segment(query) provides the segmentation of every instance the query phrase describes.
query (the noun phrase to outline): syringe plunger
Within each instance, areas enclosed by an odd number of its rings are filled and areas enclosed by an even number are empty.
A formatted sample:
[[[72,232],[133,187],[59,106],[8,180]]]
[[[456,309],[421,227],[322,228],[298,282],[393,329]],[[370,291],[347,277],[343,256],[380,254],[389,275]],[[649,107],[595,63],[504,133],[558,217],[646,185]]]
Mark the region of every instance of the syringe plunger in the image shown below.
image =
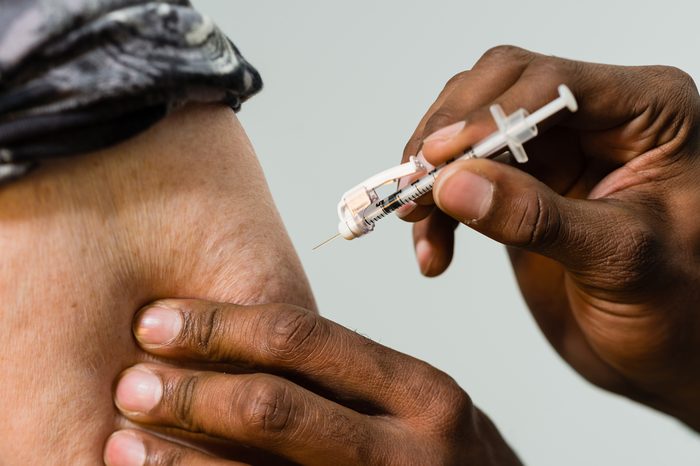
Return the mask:
[[[426,170],[413,156],[409,162],[381,172],[345,193],[338,205],[338,213],[340,220],[338,228],[339,234],[346,239],[351,240],[373,231],[376,223],[403,205],[414,200],[431,191],[439,172],[446,164],[431,170],[426,175],[383,199],[379,200],[376,189],[387,183]],[[575,113],[578,108],[576,100],[568,87],[562,84],[558,87],[559,97],[530,114],[522,108],[507,116],[499,105],[494,105],[489,109],[499,129],[475,145],[457,160],[488,157],[494,155],[507,148],[518,162],[523,163],[528,160],[523,144],[538,135],[537,125],[565,108]]]

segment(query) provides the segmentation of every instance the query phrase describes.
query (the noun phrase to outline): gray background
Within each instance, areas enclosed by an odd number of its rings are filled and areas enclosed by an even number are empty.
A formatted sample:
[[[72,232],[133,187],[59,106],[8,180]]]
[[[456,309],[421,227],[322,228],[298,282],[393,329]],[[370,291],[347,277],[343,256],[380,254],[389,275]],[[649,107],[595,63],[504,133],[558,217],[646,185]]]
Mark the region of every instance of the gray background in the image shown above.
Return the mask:
[[[195,4],[215,19],[265,77],[265,91],[245,105],[240,117],[257,150],[276,201],[309,276],[323,314],[382,343],[425,360],[451,374],[492,418],[528,465],[700,465],[700,438],[666,417],[590,386],[560,360],[538,331],[519,294],[502,247],[464,228],[459,229],[455,262],[444,276],[432,280],[421,277],[414,262],[409,226],[395,219],[386,220],[373,235],[354,242],[338,241],[314,253],[310,248],[336,231],[336,204],[342,192],[374,173],[399,162],[404,143],[447,79],[472,65],[486,49],[507,42],[544,53],[591,61],[624,64],[673,64],[700,78],[698,1],[507,1],[503,2],[431,1],[232,1],[196,0]]]

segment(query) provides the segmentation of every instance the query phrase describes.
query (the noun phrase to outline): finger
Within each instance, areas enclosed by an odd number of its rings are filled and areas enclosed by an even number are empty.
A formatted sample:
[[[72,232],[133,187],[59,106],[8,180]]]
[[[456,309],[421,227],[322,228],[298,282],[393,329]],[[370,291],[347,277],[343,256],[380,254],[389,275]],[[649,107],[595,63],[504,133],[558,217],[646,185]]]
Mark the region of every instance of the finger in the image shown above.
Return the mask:
[[[219,459],[191,448],[161,439],[156,436],[133,430],[122,430],[112,434],[105,445],[104,460],[106,466],[246,466],[242,463]]]
[[[424,133],[425,124],[449,97],[453,89],[457,87],[460,80],[469,72],[463,72],[450,79],[438,96],[436,100],[430,107],[419,123],[406,145],[404,149],[401,163],[407,163],[410,156],[418,156],[420,160],[426,162],[420,150]],[[400,208],[396,210],[396,216],[402,220],[409,222],[416,222],[428,216],[435,206],[431,196],[426,195],[414,201],[409,202]],[[398,181],[397,190],[406,186],[420,177],[406,177]]]
[[[431,164],[438,165],[447,161],[462,153],[497,130],[496,124],[490,111],[491,105],[500,105],[506,114],[510,114],[520,108],[533,112],[558,97],[557,87],[563,83],[571,83],[574,77],[566,77],[548,74],[542,76],[535,74],[522,75],[517,82],[494,100],[466,115],[464,120],[435,132],[424,141],[423,152],[425,157]]]
[[[435,205],[421,205],[414,202],[410,202],[396,210],[396,215],[402,220],[412,223],[418,222],[428,217],[435,209]]]
[[[406,144],[403,152],[402,163],[408,162],[410,156],[417,155],[419,152],[424,134],[424,128],[426,123],[430,118],[443,104],[449,97],[452,91],[458,86],[460,82],[469,72],[463,72],[456,75],[448,81],[434,102],[422,118]]]
[[[284,379],[266,374],[229,375],[210,372],[199,372],[152,364],[142,364],[129,369],[121,376],[115,391],[115,403],[125,417],[137,422],[180,428],[192,433],[201,433],[262,449],[299,463],[310,465],[326,465],[336,461],[342,464],[360,464],[362,452],[371,449],[385,450],[391,447],[386,441],[385,425],[389,422],[381,418],[373,419],[332,402]]]
[[[501,62],[500,67],[491,65],[499,53],[486,53],[475,66],[474,70],[461,72],[450,79],[437,99],[424,116],[404,149],[402,163],[408,161],[409,156],[418,154],[419,158],[431,165],[419,151],[425,139],[439,130],[445,128],[441,134],[459,131],[464,125],[463,119],[467,114],[491,101],[516,82],[532,53],[517,48],[520,52],[518,59],[512,56],[505,66]],[[404,221],[416,222],[428,217],[432,211],[433,200],[431,192],[414,201],[410,202],[396,211],[397,216]],[[402,180],[404,185],[414,180]],[[476,88],[480,92],[471,92]],[[400,181],[399,189],[403,186]]]
[[[138,314],[135,324],[135,335],[142,347],[159,356],[223,362],[247,366],[256,370],[294,376],[316,391],[322,391],[347,406],[352,406],[365,412],[389,413],[410,415],[430,404],[434,394],[421,388],[427,381],[432,384],[441,373],[424,362],[382,346],[356,333],[313,313],[295,306],[276,304],[253,306],[241,306],[202,301],[169,299],[156,302]]]
[[[436,209],[429,217],[415,224],[413,230],[413,237],[416,256],[421,273],[428,277],[434,277],[444,272],[452,261],[454,249],[454,230],[458,224],[458,221]]]
[[[493,48],[485,53],[475,65],[472,70],[464,74],[450,94],[430,116],[423,127],[422,142],[422,148],[430,141],[436,142],[450,137],[460,132],[465,126],[465,120],[470,114],[492,102],[515,84],[520,78],[524,70],[537,54],[515,47],[503,46]],[[424,153],[427,161],[434,165],[433,158]]]
[[[527,57],[518,79],[500,95],[464,116],[463,120],[433,133],[423,141],[422,151],[426,159],[435,166],[460,154],[493,132],[496,128],[489,110],[490,105],[499,104],[508,115],[521,107],[531,112],[540,108],[555,98],[558,85],[566,84],[577,98],[579,110],[564,122],[565,126],[580,130],[599,132],[589,139],[585,148],[587,152],[610,162],[623,164],[650,148],[649,141],[639,140],[636,145],[621,144],[618,126],[631,122],[648,111],[654,112],[658,102],[648,95],[648,88],[673,86],[677,84],[656,80],[653,74],[642,76],[634,73],[634,68],[586,63],[536,54],[511,47],[497,47],[485,66],[497,71],[510,69],[512,60],[522,60],[523,54]],[[459,91],[479,94],[485,88],[476,86],[463,86]],[[629,87],[630,80],[641,80],[645,81]],[[544,128],[551,126],[552,121],[543,123]],[[485,83],[487,89],[491,84]]]
[[[624,202],[612,200],[580,200],[561,197],[545,185],[529,175],[513,167],[489,160],[471,160],[457,162],[445,168],[436,181],[435,190],[437,203],[441,210],[478,231],[504,244],[521,247],[557,260],[587,285],[602,290],[638,285],[652,264],[642,264],[638,262],[657,257],[651,249],[655,246],[654,234],[639,214],[626,207]]]
[[[400,219],[409,222],[417,222],[427,217],[435,208],[434,202],[432,198],[432,193],[428,193],[414,201],[410,201],[399,208],[395,212]],[[418,179],[422,176],[426,176],[424,172],[417,175],[409,177],[405,177],[400,180],[397,186],[397,190],[403,189]]]

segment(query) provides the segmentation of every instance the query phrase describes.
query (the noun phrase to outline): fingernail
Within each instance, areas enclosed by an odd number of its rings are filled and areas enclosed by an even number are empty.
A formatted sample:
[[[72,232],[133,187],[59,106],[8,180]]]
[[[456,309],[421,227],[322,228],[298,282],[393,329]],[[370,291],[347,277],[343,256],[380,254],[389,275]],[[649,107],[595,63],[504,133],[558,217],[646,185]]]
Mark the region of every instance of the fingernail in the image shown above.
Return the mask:
[[[417,207],[417,205],[414,201],[410,201],[400,207],[395,211],[396,215],[400,218],[404,218],[414,211]]]
[[[440,181],[439,190],[436,195],[440,208],[450,215],[467,223],[482,219],[488,212],[492,203],[493,193],[493,186],[490,181],[472,172],[465,170],[458,170],[449,174],[447,179]]]
[[[407,177],[400,178],[397,183],[397,190],[401,190],[402,189],[410,184],[411,180],[410,176],[405,176]]]
[[[428,241],[424,239],[420,239],[416,244],[415,248],[416,256],[419,266],[421,273],[425,275],[429,270],[433,257],[433,252],[432,247]]]
[[[146,459],[146,452],[145,447],[141,440],[131,433],[125,432],[115,432],[108,440],[105,449],[104,460],[107,466],[144,466]]]
[[[429,162],[428,162],[425,157],[422,150],[417,154],[416,159],[424,166],[427,171],[431,171],[436,167]]]
[[[460,132],[465,127],[466,121],[461,121],[445,127],[431,134],[423,140],[424,143],[438,141],[445,141],[450,139]]]
[[[182,315],[180,311],[161,307],[153,307],[148,309],[140,316],[135,334],[136,337],[141,343],[153,345],[165,345],[170,343],[176,339],[182,329],[183,323]]]
[[[118,407],[123,411],[137,413],[147,413],[160,402],[162,395],[162,385],[159,377],[154,374],[143,369],[133,368],[127,372],[122,377],[118,383],[115,396]]]
[[[410,201],[405,204],[397,209],[396,209],[395,213],[399,218],[403,218],[408,215],[416,209],[417,205],[414,201]],[[409,185],[413,181],[413,177],[409,176],[398,179],[397,187],[397,191],[402,189]]]

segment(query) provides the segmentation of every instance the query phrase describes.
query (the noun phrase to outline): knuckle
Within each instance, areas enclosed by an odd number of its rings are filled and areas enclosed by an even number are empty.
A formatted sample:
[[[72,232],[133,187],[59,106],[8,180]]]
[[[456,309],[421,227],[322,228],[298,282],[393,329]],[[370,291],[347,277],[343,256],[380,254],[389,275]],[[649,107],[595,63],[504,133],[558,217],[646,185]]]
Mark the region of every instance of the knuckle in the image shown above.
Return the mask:
[[[220,334],[225,333],[223,328],[224,322],[224,309],[218,305],[212,305],[203,311],[194,313],[185,313],[182,338],[185,342],[186,346],[201,355],[213,356],[217,356],[221,349],[218,345]]]
[[[494,60],[498,61],[507,60],[511,60],[515,58],[521,58],[532,55],[532,53],[526,50],[516,46],[507,44],[504,44],[495,46],[487,50],[482,56],[481,60],[486,60],[490,61]]]
[[[678,68],[670,66],[663,66],[664,74],[669,78],[664,81],[668,87],[670,95],[674,96],[677,103],[680,108],[689,107],[695,107],[698,103],[698,89],[694,80],[690,74]]]
[[[565,59],[554,56],[537,56],[532,58],[527,70],[523,74],[524,76],[535,75],[547,80],[547,82],[562,83],[569,83],[573,77],[581,76],[585,73],[581,67],[584,63]]]
[[[159,451],[152,456],[147,464],[154,466],[184,466],[187,462],[187,456],[184,450],[178,447],[174,447]]]
[[[426,123],[424,131],[423,136],[426,137],[438,130],[449,125],[457,122],[461,117],[452,113],[448,110],[443,107],[439,109],[430,117]]]
[[[369,425],[365,422],[359,422],[349,419],[347,415],[339,411],[330,411],[327,416],[327,420],[325,425],[326,435],[340,444],[344,444],[345,448],[345,454],[350,464],[377,464],[377,453],[376,448],[377,444],[374,440]]]
[[[241,399],[243,404],[242,411],[246,424],[253,435],[265,437],[276,437],[283,433],[288,433],[292,424],[294,406],[288,389],[284,384],[276,383],[271,377],[263,376],[257,376],[250,379],[242,391]],[[237,411],[236,415],[241,416]]]
[[[448,90],[453,87],[460,84],[465,78],[469,75],[470,71],[463,71],[458,73],[449,79],[446,83],[444,87],[444,90]]]
[[[427,431],[442,436],[462,431],[472,418],[474,407],[471,399],[468,395],[451,376],[429,366],[430,372],[425,379],[420,391],[426,395],[426,402],[422,412]]]
[[[651,102],[650,106],[655,120],[654,126],[657,136],[655,142],[657,147],[665,146],[664,152],[669,155],[680,155],[682,147],[686,146],[690,138],[695,138],[700,117],[700,96],[695,82],[689,74],[677,67],[658,65],[645,67],[645,72],[636,74],[637,79],[641,74],[644,86],[640,87],[654,90],[643,95],[644,99]],[[670,159],[675,161],[675,156]]]
[[[166,404],[165,408],[174,419],[180,427],[193,432],[199,431],[195,418],[194,404],[197,387],[200,381],[200,376],[196,374],[192,374],[171,380],[167,381],[164,385],[164,393],[163,398]]]
[[[686,102],[692,102],[696,97],[698,92],[696,84],[691,75],[684,71],[676,67],[663,65],[645,66],[647,84],[658,90],[660,94],[670,101],[682,104]]]
[[[537,190],[529,190],[511,204],[511,213],[505,220],[502,230],[506,232],[508,243],[512,246],[528,248],[545,246],[551,239],[557,237],[557,225],[559,225],[557,210],[551,207]]]
[[[297,307],[284,305],[279,307],[273,315],[266,340],[267,350],[273,358],[289,361],[298,361],[306,359],[310,356],[320,347],[324,345],[327,339],[327,328],[321,317],[309,311]]]
[[[675,86],[679,86],[683,88],[695,88],[695,83],[691,75],[683,70],[673,66],[660,65],[652,67],[652,69],[656,70],[657,75],[662,76],[666,81],[671,83]]]
[[[546,244],[552,238],[556,238],[558,233],[556,226],[561,224],[557,215],[557,210],[551,207],[550,203],[543,201],[542,196],[539,192],[534,192],[534,199],[529,204],[528,212],[524,217],[533,219],[531,225],[529,224],[522,229],[527,235],[527,246],[540,245]]]
[[[472,403],[470,398],[453,378],[444,373],[440,372],[437,378],[439,385],[437,392],[436,401],[433,407],[434,411],[438,413],[439,417],[445,420],[448,425],[453,424],[460,421],[464,412],[471,409]]]

